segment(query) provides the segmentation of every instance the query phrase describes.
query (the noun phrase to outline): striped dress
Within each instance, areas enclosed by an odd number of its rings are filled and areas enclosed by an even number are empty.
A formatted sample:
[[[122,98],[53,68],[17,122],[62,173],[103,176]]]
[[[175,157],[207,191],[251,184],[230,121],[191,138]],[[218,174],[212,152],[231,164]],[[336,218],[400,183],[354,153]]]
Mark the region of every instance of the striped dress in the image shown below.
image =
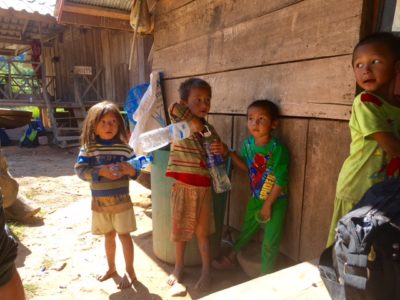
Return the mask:
[[[79,178],[89,182],[92,195],[92,210],[97,212],[110,213],[118,213],[126,210],[132,207],[132,203],[129,194],[129,176],[124,176],[116,180],[112,180],[99,176],[99,168],[104,165],[123,162],[135,157],[133,150],[130,146],[119,141],[113,140],[109,141],[97,139],[95,143],[90,145],[86,148],[82,147],[74,167],[75,171]],[[136,176],[132,179],[136,179],[139,171],[136,169]]]

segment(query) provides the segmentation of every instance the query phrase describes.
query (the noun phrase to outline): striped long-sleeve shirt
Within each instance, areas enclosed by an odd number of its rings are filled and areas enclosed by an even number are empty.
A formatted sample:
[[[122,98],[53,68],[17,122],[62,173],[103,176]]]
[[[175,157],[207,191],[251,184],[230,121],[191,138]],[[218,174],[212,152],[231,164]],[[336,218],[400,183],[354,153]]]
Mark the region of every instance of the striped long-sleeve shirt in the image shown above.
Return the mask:
[[[203,137],[198,133],[193,133],[190,137],[172,144],[171,149],[168,166],[167,167],[166,176],[171,177],[185,183],[197,186],[211,186],[211,180],[206,161],[206,154],[203,145]],[[169,109],[171,120],[174,123],[181,121],[189,121],[194,117],[187,106],[177,103],[173,103]],[[203,120],[213,135],[208,140],[221,140],[212,125]]]
[[[124,176],[116,180],[112,180],[99,176],[99,168],[104,165],[118,163],[129,160],[135,156],[131,147],[118,141],[106,141],[97,139],[95,143],[90,145],[86,148],[82,147],[74,167],[75,171],[79,178],[89,182],[92,194],[92,210],[99,212],[112,213],[117,213],[123,211],[133,206],[129,195],[129,176]],[[138,171],[134,179],[138,176]]]

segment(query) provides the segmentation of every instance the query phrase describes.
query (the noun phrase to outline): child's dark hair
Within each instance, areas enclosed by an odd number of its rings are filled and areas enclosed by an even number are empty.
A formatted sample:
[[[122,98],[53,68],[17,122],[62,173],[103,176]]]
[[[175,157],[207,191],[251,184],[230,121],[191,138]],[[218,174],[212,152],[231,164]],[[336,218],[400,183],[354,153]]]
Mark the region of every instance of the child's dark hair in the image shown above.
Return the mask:
[[[90,108],[88,112],[83,125],[82,132],[80,140],[83,147],[87,148],[90,144],[95,142],[96,140],[95,130],[97,125],[100,121],[103,116],[109,113],[113,113],[117,119],[118,125],[118,132],[116,136],[122,142],[126,143],[128,138],[126,129],[124,121],[120,113],[119,109],[115,103],[108,101],[103,101],[96,104]]]
[[[354,55],[357,49],[361,46],[369,44],[381,44],[386,46],[394,56],[394,57],[396,61],[400,60],[400,37],[397,36],[392,33],[388,32],[377,32],[379,33],[374,33],[365,37],[358,42],[353,51],[353,61],[354,59]]]
[[[212,91],[211,87],[205,80],[198,78],[191,78],[186,80],[180,85],[179,90],[180,99],[186,101],[188,100],[191,89],[195,88],[202,89],[206,90],[208,92],[210,99],[212,96]]]
[[[267,112],[271,119],[271,121],[277,120],[279,117],[279,109],[277,105],[273,102],[269,100],[265,99],[261,100],[256,100],[249,105],[247,109],[248,110],[251,108],[259,108],[263,109]]]

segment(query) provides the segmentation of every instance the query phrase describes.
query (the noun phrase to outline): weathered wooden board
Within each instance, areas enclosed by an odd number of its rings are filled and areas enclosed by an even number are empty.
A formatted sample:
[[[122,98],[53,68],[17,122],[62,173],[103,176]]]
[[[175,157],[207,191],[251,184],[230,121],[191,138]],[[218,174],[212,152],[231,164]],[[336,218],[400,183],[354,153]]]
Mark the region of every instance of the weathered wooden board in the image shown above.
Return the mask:
[[[285,118],[280,120],[280,124],[278,128],[278,135],[282,142],[288,147],[290,155],[289,182],[289,205],[285,224],[285,228],[281,248],[281,252],[295,261],[298,261],[299,256],[300,234],[302,219],[303,194],[305,174],[307,141],[308,128],[309,120],[305,119]]]
[[[133,34],[129,32],[111,30],[91,29],[84,29],[71,26],[65,35],[63,42],[57,41],[54,47],[54,53],[60,58],[56,64],[57,80],[57,85],[59,98],[65,101],[74,101],[72,73],[71,71],[75,65],[90,66],[93,68],[94,72],[91,80],[95,75],[97,70],[104,69],[95,85],[102,97],[122,104],[125,100],[130,88],[140,83],[149,82],[150,67],[147,61],[147,57],[151,47],[152,38],[139,36],[135,48],[134,67],[130,70],[126,69],[129,62],[129,55]],[[90,101],[96,101],[98,97],[96,93],[91,89],[83,100]],[[83,79],[79,81],[81,85],[80,90],[82,93],[88,85]]]
[[[307,153],[307,159],[304,186],[304,193],[300,245],[300,251],[299,260],[304,261],[318,257],[321,253],[325,246],[332,214],[337,178],[342,165],[349,152],[350,138],[348,123],[340,121],[314,120],[310,120],[308,136]]]
[[[172,78],[205,74],[235,69],[293,61],[348,54],[352,53],[353,48],[359,37],[362,4],[362,0],[346,0],[332,1],[308,0],[271,13],[209,34],[205,34],[197,38],[168,47],[154,52],[154,58],[153,67],[165,71],[166,78]],[[173,36],[176,32],[172,31],[167,34]]]
[[[308,262],[306,262],[287,268],[271,274],[262,276],[252,280],[206,296],[201,300],[224,300],[228,299],[232,300],[253,299],[295,300],[308,300],[312,299],[325,300],[330,300],[331,298],[322,281],[317,266]]]
[[[155,49],[158,50],[185,41],[229,27],[248,20],[253,19],[289,6],[302,0],[270,0],[268,1],[262,0],[240,1],[232,0],[199,0],[190,2],[183,6],[167,13],[161,11],[167,8],[166,4],[174,3],[176,6],[178,1],[161,1],[158,5],[155,20]]]
[[[232,120],[235,116],[223,115],[214,115],[210,114],[207,119],[208,121],[216,130],[221,139],[222,142],[226,144],[230,147],[232,136],[233,135],[232,128]]]
[[[180,8],[190,3],[196,1],[194,0],[173,0],[175,1],[167,0],[156,1],[155,12],[156,16],[158,16],[162,14],[168,13],[172,11]]]
[[[245,114],[247,106],[250,102],[256,99],[268,98],[279,103],[283,116],[313,117],[349,120],[351,110],[350,106],[354,97],[355,83],[351,65],[351,55],[337,57],[269,66],[239,70],[202,76],[201,77],[209,82],[213,88],[213,95],[211,112]],[[179,79],[164,80],[166,102],[170,103],[178,98],[178,86],[185,78]]]
[[[241,228],[243,221],[244,214],[246,210],[246,206],[249,199],[251,195],[250,191],[250,187],[247,173],[238,168],[233,167],[232,178],[232,187],[230,200],[229,215],[229,225],[238,230]],[[235,116],[234,123],[233,142],[234,140],[233,149],[240,154],[243,142],[249,135],[247,128],[247,118],[244,116]]]

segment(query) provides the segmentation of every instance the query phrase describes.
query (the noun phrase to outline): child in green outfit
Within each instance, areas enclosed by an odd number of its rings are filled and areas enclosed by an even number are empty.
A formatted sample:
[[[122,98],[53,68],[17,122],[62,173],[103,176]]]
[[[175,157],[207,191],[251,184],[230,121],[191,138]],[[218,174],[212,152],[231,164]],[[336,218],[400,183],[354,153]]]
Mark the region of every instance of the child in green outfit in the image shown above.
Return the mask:
[[[267,274],[273,271],[279,249],[288,202],[287,193],[289,156],[287,148],[276,138],[271,135],[272,131],[278,124],[278,108],[273,102],[266,100],[258,100],[249,105],[247,112],[247,126],[251,136],[243,142],[241,157],[234,152],[229,152],[227,146],[221,143],[213,143],[211,151],[225,155],[229,153],[235,165],[248,172],[252,195],[247,205],[244,221],[239,238],[236,242],[230,254],[212,262],[212,266],[217,269],[226,269],[232,267],[237,253],[247,245],[263,224],[265,224],[264,235],[261,252],[262,256],[261,272]]]
[[[337,184],[335,203],[327,245],[332,245],[335,240],[335,229],[340,218],[349,212],[371,186],[389,177],[400,175],[400,99],[395,94],[395,86],[396,76],[400,74],[400,38],[390,33],[376,33],[365,38],[358,43],[353,52],[352,62],[357,83],[364,91],[357,95],[352,106],[352,114],[349,124],[352,140],[350,147],[350,155],[345,161],[340,172]]]

